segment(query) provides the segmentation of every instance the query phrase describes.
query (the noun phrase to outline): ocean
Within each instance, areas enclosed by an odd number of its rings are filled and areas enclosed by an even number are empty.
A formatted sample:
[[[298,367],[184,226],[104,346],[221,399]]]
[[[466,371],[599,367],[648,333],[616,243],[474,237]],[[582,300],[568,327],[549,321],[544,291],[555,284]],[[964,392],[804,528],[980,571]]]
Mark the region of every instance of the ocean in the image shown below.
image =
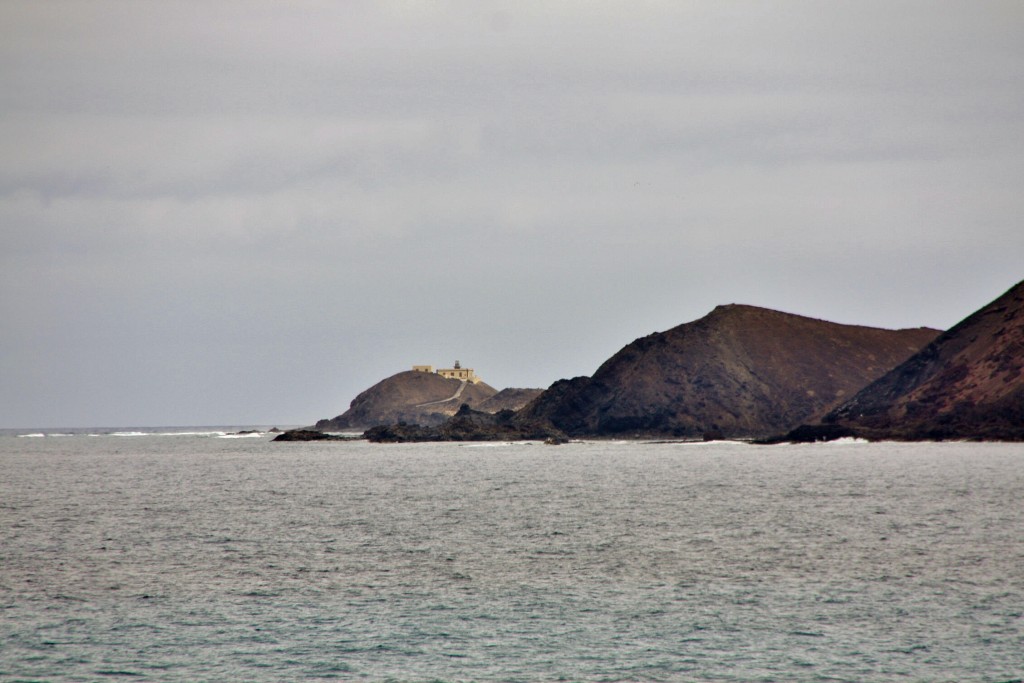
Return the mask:
[[[808,445],[624,442],[375,445],[364,442],[272,443],[268,435],[199,429],[51,430],[34,437],[0,432],[0,681],[318,681],[971,681],[995,683],[1024,679],[1024,445],[981,443],[908,444],[848,442]]]

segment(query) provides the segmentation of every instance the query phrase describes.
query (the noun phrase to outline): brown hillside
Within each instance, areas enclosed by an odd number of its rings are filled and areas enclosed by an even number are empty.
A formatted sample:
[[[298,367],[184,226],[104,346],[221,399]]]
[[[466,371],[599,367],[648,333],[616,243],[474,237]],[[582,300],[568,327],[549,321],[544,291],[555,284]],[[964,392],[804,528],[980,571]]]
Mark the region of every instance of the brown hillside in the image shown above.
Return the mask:
[[[481,402],[475,409],[481,412],[490,413],[496,413],[502,410],[518,411],[542,393],[543,389],[535,388],[506,388]]]
[[[319,420],[315,428],[322,431],[336,431],[350,429],[363,429],[374,426],[402,422],[424,425],[438,425],[456,413],[462,403],[474,408],[496,394],[496,390],[483,382],[462,384],[458,379],[447,379],[436,374],[411,371],[404,371],[387,378],[359,394],[351,403],[348,411],[332,419]]]
[[[731,437],[752,437],[783,431],[823,414],[930,342],[939,331],[922,328],[896,331],[838,324],[751,306],[721,305],[702,319],[634,341],[605,362],[592,377],[559,381],[520,412],[524,420],[546,419],[569,435],[663,435],[697,437],[710,433]]]
[[[937,338],[925,348],[826,416],[825,421],[846,426],[866,435],[881,438],[980,438],[1024,440],[1024,281]]]

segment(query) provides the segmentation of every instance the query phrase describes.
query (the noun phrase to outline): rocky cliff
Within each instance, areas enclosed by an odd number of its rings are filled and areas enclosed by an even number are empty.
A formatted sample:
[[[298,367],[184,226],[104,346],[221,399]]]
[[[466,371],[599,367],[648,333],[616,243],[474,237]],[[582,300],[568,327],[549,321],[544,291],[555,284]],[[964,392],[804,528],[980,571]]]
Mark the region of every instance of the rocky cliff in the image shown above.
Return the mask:
[[[918,353],[858,393],[826,416],[824,422],[870,438],[937,439],[966,438],[1024,440],[1024,282],[1020,282],[1001,296],[938,337]]]
[[[320,420],[314,428],[321,431],[336,431],[367,428],[378,425],[403,422],[421,425],[439,425],[456,413],[462,404],[475,407],[497,394],[497,390],[482,382],[475,384],[454,379],[447,379],[436,374],[411,371],[403,371],[389,377],[362,392],[352,401],[348,410],[335,418]]]
[[[352,401],[348,410],[335,418],[319,420],[314,429],[322,431],[341,431],[367,428],[379,425],[403,423],[424,426],[437,426],[455,414],[462,405],[487,413],[496,413],[502,410],[518,410],[541,393],[541,389],[510,388],[499,391],[482,382],[476,384],[445,378],[433,373],[404,371],[387,378],[362,392]]]
[[[892,330],[838,324],[746,305],[722,305],[700,320],[635,340],[609,359],[592,376],[558,381],[521,411],[516,418],[531,422],[547,420],[556,428],[572,436],[597,435],[699,437],[703,436],[752,437],[778,433],[818,418],[928,344],[940,331],[923,328]]]

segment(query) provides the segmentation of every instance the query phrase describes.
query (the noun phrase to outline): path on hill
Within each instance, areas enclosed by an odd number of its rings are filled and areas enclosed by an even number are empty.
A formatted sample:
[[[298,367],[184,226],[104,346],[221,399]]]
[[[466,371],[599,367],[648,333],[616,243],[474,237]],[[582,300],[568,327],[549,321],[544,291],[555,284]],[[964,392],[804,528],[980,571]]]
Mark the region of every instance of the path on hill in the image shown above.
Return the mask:
[[[459,388],[454,395],[446,399],[418,404],[414,407],[424,407],[453,401],[459,398],[463,392],[467,384],[467,380],[461,380]]]

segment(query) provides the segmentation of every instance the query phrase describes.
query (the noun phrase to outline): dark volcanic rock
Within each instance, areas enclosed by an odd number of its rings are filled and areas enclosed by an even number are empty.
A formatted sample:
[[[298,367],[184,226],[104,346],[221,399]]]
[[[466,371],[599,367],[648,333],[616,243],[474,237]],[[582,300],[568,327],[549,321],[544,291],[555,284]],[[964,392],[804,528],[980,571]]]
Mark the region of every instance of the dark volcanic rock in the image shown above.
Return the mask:
[[[706,442],[725,440],[724,434],[719,430],[709,430],[702,435],[702,440]]]
[[[325,431],[340,431],[352,429],[365,429],[372,426],[402,422],[427,426],[440,424],[456,413],[462,403],[475,407],[499,392],[484,383],[463,383],[455,379],[447,379],[436,374],[411,371],[404,371],[387,378],[359,394],[351,403],[348,411],[334,418],[321,420],[315,425],[315,429]]]
[[[545,390],[537,388],[505,388],[473,407],[481,412],[496,413],[502,410],[518,411],[541,394]]]
[[[493,414],[474,410],[464,403],[455,415],[440,426],[428,427],[417,425],[400,424],[374,427],[366,431],[364,435],[369,441],[390,443],[403,442],[455,441],[488,441],[551,440],[564,443],[566,435],[543,421],[514,421],[515,414],[511,411],[503,411]]]
[[[1024,281],[941,335],[919,352],[824,417],[824,422],[844,426],[868,438],[911,439],[963,439],[1024,440]]]
[[[939,333],[929,329],[888,330],[838,324],[750,306],[720,306],[700,320],[635,340],[603,364],[593,376],[558,381],[516,415],[516,420],[549,422],[571,436],[662,436],[700,438],[706,434],[728,438],[761,436],[784,432],[804,422],[814,421],[923,347]]]
[[[813,425],[801,425],[784,435],[758,440],[757,443],[764,444],[795,443],[809,443],[833,441],[841,438],[854,437],[858,436],[855,431],[845,426],[834,424],[815,424]]]
[[[343,440],[346,438],[336,435],[327,434],[320,431],[305,429],[298,429],[294,430],[290,430],[280,433],[272,441],[306,441],[329,440]]]

